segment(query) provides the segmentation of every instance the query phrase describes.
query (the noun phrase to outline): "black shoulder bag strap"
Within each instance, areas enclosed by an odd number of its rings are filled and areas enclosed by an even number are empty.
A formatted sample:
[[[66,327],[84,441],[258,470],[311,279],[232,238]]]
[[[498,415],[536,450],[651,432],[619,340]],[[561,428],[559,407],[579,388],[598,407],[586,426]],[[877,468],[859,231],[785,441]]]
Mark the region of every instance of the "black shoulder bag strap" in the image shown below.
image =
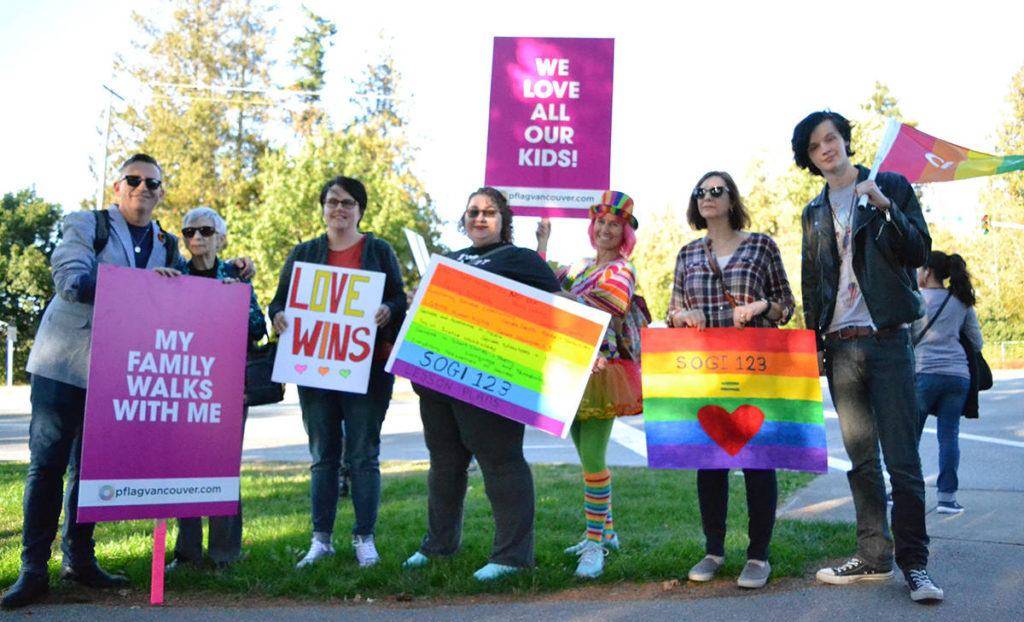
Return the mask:
[[[98,255],[105,247],[109,241],[110,223],[110,216],[108,210],[93,210],[95,221],[95,229],[93,245],[95,254]]]
[[[923,330],[913,338],[913,345],[916,346],[921,340],[941,314],[947,304],[952,296],[952,292],[949,292],[938,309],[936,313],[929,321]]]

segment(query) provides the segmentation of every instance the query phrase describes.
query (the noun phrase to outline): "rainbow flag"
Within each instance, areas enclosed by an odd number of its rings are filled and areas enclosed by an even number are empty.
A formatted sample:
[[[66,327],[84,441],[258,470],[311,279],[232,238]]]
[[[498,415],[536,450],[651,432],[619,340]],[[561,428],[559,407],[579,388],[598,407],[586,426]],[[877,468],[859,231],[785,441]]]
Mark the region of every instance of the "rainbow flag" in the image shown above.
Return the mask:
[[[775,468],[816,472],[827,471],[827,451],[814,331],[747,328],[724,328],[708,330],[649,328],[642,332],[643,356],[642,365],[644,418],[650,468],[700,469],[707,468]]]
[[[924,183],[956,180],[1024,170],[1024,155],[1008,156],[996,156],[976,151],[933,137],[905,124],[889,119],[875,161],[875,169],[884,172],[895,172],[904,176],[912,183]]]
[[[562,297],[527,286],[495,274],[435,255],[429,263],[386,366],[386,370],[426,387],[510,419],[563,438],[568,434],[610,318],[609,314]]]

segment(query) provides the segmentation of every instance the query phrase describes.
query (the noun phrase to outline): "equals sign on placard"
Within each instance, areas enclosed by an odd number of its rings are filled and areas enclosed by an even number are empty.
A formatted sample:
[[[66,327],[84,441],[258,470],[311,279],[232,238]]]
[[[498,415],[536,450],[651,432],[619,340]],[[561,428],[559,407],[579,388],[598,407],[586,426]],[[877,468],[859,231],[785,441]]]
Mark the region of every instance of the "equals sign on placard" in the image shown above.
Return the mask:
[[[721,390],[725,392],[740,392],[739,381],[723,381],[721,384]]]

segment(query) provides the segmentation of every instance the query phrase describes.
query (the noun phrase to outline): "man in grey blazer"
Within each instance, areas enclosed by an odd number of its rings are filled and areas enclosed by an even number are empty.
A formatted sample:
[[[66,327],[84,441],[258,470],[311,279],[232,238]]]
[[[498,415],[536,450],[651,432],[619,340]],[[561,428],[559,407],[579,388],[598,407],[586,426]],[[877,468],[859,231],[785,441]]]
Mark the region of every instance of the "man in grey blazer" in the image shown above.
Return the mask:
[[[62,239],[52,254],[51,264],[56,294],[44,312],[26,368],[31,375],[30,461],[23,500],[23,536],[22,565],[19,577],[0,602],[0,608],[11,609],[39,601],[48,593],[48,561],[60,514],[64,472],[71,467],[63,500],[65,516],[62,534],[62,577],[96,589],[126,585],[127,578],[107,573],[98,566],[94,553],[93,524],[81,524],[76,521],[82,432],[93,321],[93,307],[99,263],[156,270],[166,276],[178,275],[185,262],[177,252],[177,239],[152,219],[153,211],[164,195],[161,169],[156,160],[145,154],[135,154],[123,164],[114,187],[117,203],[103,212],[76,211],[66,215],[62,225]],[[107,242],[102,244],[101,227],[107,231]]]

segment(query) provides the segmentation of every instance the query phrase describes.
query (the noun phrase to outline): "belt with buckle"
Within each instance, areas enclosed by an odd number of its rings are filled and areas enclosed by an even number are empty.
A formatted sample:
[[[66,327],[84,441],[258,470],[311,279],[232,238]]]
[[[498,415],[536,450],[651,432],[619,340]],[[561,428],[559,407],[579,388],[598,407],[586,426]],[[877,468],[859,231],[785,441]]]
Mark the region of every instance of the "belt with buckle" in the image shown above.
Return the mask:
[[[849,326],[826,334],[824,337],[833,339],[848,340],[872,336],[890,336],[896,334],[903,327],[891,327],[879,329],[875,329],[869,326]]]

